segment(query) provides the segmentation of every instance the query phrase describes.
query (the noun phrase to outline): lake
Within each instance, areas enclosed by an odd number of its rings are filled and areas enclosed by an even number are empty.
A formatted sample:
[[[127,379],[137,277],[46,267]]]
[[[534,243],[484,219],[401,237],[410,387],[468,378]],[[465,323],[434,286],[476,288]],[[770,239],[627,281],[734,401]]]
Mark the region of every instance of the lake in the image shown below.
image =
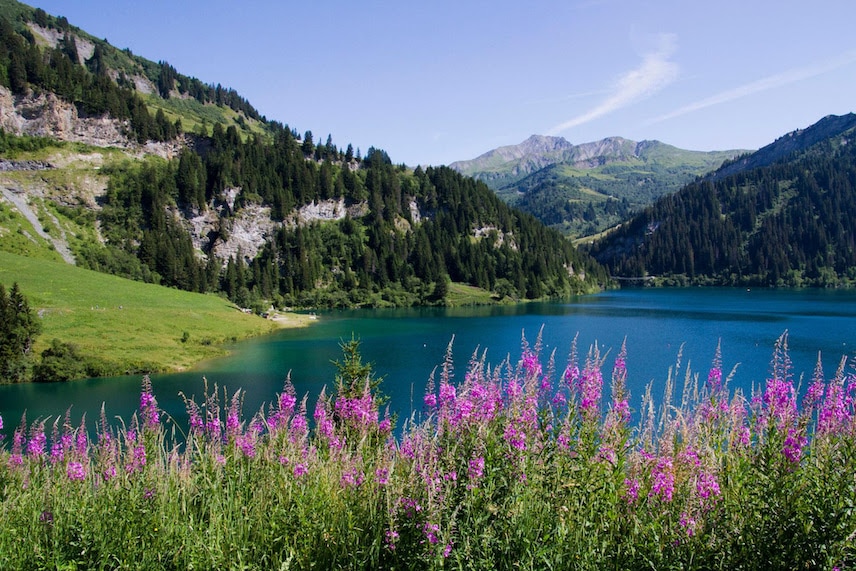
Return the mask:
[[[457,379],[461,379],[474,350],[487,350],[487,362],[497,365],[510,355],[514,364],[520,356],[522,333],[532,345],[543,326],[543,355],[556,351],[557,370],[564,370],[573,337],[577,334],[580,364],[591,344],[597,342],[602,354],[609,352],[603,372],[607,385],[615,355],[626,337],[628,380],[632,407],[638,408],[646,386],[653,382],[655,398],[662,394],[664,383],[683,343],[681,371],[688,365],[704,379],[721,339],[724,377],[739,363],[730,385],[747,393],[766,380],[776,339],[787,330],[795,378],[803,374],[807,386],[820,350],[827,378],[833,375],[842,356],[852,357],[856,341],[856,291],[685,288],[679,289],[627,289],[580,297],[562,303],[534,303],[497,307],[319,311],[317,323],[308,328],[287,331],[235,344],[229,357],[205,362],[189,372],[151,376],[158,403],[169,415],[184,420],[184,405],[179,393],[201,398],[204,378],[231,393],[240,388],[246,391],[243,410],[245,418],[276,397],[289,370],[298,395],[308,394],[310,414],[323,385],[332,386],[335,370],[331,362],[341,358],[340,342],[355,336],[361,340],[362,360],[374,363],[377,374],[385,376],[383,391],[391,397],[390,407],[403,418],[420,409],[425,386],[433,369],[440,366],[452,337]],[[63,415],[70,405],[74,425],[85,412],[90,426],[96,421],[103,402],[108,416],[129,419],[138,404],[141,375],[127,377],[83,380],[67,383],[0,386],[0,408],[7,440],[25,410],[29,422],[40,417]]]

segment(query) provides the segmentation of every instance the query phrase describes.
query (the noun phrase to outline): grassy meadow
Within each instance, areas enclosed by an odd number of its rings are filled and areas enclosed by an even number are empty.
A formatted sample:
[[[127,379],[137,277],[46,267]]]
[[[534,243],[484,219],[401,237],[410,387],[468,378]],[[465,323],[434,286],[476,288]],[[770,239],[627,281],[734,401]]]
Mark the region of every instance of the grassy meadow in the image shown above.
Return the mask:
[[[188,368],[198,361],[223,354],[222,343],[271,332],[283,326],[308,324],[304,316],[290,315],[276,321],[242,313],[229,301],[216,296],[197,294],[129,280],[60,263],[0,252],[0,282],[8,288],[16,281],[33,309],[41,318],[43,330],[34,350],[39,354],[54,338],[77,345],[82,354],[94,357],[113,367],[116,373],[147,371],[174,371]]]

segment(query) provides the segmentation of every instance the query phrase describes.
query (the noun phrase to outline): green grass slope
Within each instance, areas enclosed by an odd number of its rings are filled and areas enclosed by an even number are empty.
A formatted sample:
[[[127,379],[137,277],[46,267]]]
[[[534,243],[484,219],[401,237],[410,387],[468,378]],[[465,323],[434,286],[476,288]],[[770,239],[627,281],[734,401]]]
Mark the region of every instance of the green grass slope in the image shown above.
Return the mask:
[[[54,338],[77,345],[83,354],[102,361],[113,374],[144,371],[172,371],[186,369],[201,360],[224,354],[222,343],[271,332],[282,326],[307,324],[301,316],[290,316],[276,321],[242,313],[233,304],[219,297],[192,293],[129,280],[78,268],[67,264],[0,252],[0,282],[8,288],[16,281],[33,309],[42,318],[43,330],[34,350],[39,354]]]

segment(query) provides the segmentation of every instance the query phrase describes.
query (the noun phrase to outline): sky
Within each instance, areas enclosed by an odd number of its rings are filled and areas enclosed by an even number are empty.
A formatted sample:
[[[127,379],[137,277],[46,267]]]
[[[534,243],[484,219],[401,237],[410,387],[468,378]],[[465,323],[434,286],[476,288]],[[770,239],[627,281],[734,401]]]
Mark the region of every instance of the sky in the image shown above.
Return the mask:
[[[632,140],[656,140],[689,150],[757,149],[794,130],[807,127],[827,115],[856,112],[856,3],[851,0],[709,0],[411,1],[177,0],[42,0],[29,3],[115,45],[151,60],[167,61],[183,74],[235,89],[264,115],[323,142],[329,133],[338,147],[385,149],[395,163],[437,165],[474,158],[494,148],[520,143],[533,134],[560,136],[577,145],[617,135]]]

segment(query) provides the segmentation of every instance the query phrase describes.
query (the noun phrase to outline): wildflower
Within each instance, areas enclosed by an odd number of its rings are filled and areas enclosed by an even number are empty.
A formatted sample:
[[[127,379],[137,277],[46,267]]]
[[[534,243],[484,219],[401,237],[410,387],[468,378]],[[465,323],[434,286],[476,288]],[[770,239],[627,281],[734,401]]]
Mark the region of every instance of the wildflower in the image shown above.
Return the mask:
[[[667,457],[660,458],[652,471],[652,486],[649,495],[651,497],[659,496],[666,501],[671,501],[673,496],[675,475],[672,469],[672,460]]]
[[[484,473],[484,468],[485,464],[484,457],[480,456],[470,460],[468,466],[468,478],[471,480],[478,480],[482,478]]]
[[[250,433],[239,436],[236,442],[237,447],[241,450],[244,455],[249,458],[255,458],[256,454],[256,443],[254,435]]]
[[[294,395],[287,393],[283,393],[280,397],[279,401],[279,405],[280,409],[289,413],[293,412],[296,402],[296,398]]]
[[[379,486],[383,486],[388,483],[388,479],[389,473],[388,469],[382,468],[378,468],[375,472],[375,480]]]
[[[430,544],[437,544],[439,541],[437,534],[440,530],[440,526],[438,524],[434,524],[427,522],[423,526],[423,532],[426,538]]]
[[[140,404],[139,406],[145,427],[150,428],[154,428],[158,426],[160,421],[157,406],[157,402],[152,392],[151,382],[149,376],[145,375],[142,382],[142,389],[140,397]]]
[[[396,547],[395,543],[399,536],[398,532],[390,529],[386,531],[385,536],[386,534],[386,546],[389,550],[394,551]]]
[[[721,364],[722,360],[721,355],[721,341],[718,342],[716,351],[711,368],[709,370],[707,382],[709,389],[713,392],[719,392],[721,388],[722,374]]]
[[[429,393],[424,396],[423,401],[425,407],[429,410],[434,409],[437,405],[437,399],[435,394]]]
[[[624,480],[625,492],[622,498],[629,504],[635,503],[638,498],[639,488],[640,490],[640,483],[638,479],[632,478],[628,478]]]
[[[115,465],[110,465],[103,471],[102,475],[105,481],[108,481],[115,477],[117,472]]]
[[[49,511],[42,511],[39,517],[39,521],[49,525],[53,523],[54,519],[53,513]]]
[[[452,385],[447,383],[441,382],[439,391],[440,397],[440,403],[446,405],[453,406],[455,402],[456,398],[456,388]]]
[[[712,498],[716,498],[720,496],[721,492],[716,476],[713,474],[705,472],[700,472],[696,481],[696,491],[699,497],[704,500]]]
[[[144,491],[143,497],[147,500],[151,500],[155,497],[155,493],[154,489],[150,488],[145,488]]]
[[[526,450],[526,434],[523,430],[518,430],[513,424],[509,424],[504,432],[503,437],[513,448],[522,451]]]
[[[86,471],[84,466],[79,462],[74,461],[68,463],[66,472],[69,480],[76,481],[83,481],[86,476]]]
[[[601,394],[603,382],[601,371],[601,360],[596,343],[589,353],[584,370],[578,379],[576,389],[579,395],[580,401],[580,409],[585,420],[592,421],[596,419],[600,411]]]
[[[40,423],[32,427],[30,438],[27,444],[27,452],[29,456],[37,458],[44,456],[47,439],[44,432],[44,423]]]
[[[443,556],[444,558],[448,558],[451,553],[453,548],[453,544],[450,542],[446,544],[446,545],[443,552]]]
[[[694,518],[685,512],[682,512],[679,523],[686,531],[688,537],[691,537],[695,534],[697,522]]]
[[[0,430],[4,429],[3,428],[3,424],[2,415],[0,415]]]
[[[363,483],[364,479],[363,473],[355,468],[353,468],[345,472],[344,472],[341,478],[340,483],[343,488],[354,487],[359,487]]]
[[[523,355],[522,360],[522,367],[527,377],[537,377],[541,375],[542,371],[542,367],[537,354],[527,350]]]
[[[789,429],[783,445],[782,453],[788,461],[794,464],[800,461],[802,453],[802,449],[805,445],[807,441],[805,436],[799,434],[793,429]]]
[[[293,469],[293,474],[295,478],[299,478],[306,474],[308,470],[306,465],[302,463],[297,463]]]

